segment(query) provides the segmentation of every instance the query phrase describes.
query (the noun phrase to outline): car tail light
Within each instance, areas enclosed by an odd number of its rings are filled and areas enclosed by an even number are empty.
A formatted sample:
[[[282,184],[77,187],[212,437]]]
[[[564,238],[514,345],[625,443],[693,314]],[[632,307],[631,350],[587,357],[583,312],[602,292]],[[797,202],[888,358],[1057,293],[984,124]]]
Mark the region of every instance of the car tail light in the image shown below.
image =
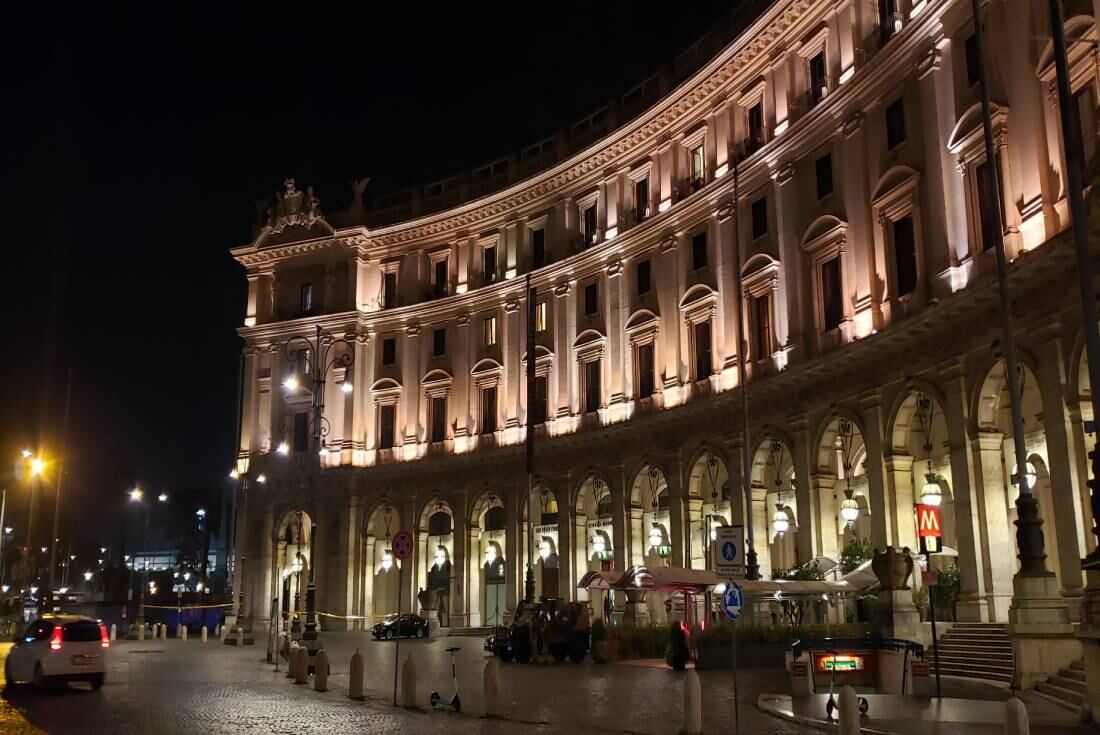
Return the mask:
[[[62,638],[63,632],[61,626],[57,626],[53,630],[50,641],[50,646],[51,650],[60,650],[62,647]]]
[[[109,636],[106,628],[104,624],[100,624],[99,627],[101,635],[101,645],[104,649],[109,647]]]

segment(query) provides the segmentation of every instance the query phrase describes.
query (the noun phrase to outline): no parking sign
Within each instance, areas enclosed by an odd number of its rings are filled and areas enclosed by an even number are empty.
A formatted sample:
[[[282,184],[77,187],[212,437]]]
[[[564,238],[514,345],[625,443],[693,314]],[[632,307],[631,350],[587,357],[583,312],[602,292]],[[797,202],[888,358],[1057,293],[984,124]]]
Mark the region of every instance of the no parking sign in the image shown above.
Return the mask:
[[[392,540],[392,547],[394,556],[399,560],[404,560],[411,555],[413,547],[413,541],[412,534],[406,530],[399,530],[394,536]]]

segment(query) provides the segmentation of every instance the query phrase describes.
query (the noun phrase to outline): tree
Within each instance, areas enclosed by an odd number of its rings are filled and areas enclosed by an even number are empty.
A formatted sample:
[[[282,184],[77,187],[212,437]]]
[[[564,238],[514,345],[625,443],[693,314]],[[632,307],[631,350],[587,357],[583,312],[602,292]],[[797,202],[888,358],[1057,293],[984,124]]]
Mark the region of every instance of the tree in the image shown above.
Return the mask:
[[[772,580],[815,581],[824,581],[824,572],[815,560],[804,564],[786,569],[781,568],[773,570]],[[800,599],[782,598],[780,602],[784,617],[788,624],[796,627],[802,624],[806,607],[806,600]]]
[[[864,562],[873,558],[876,551],[874,544],[870,539],[855,537],[846,544],[840,555],[839,564],[842,573],[846,574],[856,569]]]

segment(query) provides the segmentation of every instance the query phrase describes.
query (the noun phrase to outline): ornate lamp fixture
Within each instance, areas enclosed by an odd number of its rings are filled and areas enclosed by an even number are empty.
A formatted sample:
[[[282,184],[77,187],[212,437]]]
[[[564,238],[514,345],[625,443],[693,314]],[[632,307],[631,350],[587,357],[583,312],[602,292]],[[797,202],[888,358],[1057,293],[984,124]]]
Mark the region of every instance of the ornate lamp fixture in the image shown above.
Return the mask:
[[[390,529],[392,514],[392,506],[387,502],[383,509],[384,517],[385,529],[386,547],[383,553],[381,564],[382,569],[387,573],[392,569],[394,560],[390,546]]]
[[[839,417],[838,422],[837,438],[840,445],[841,459],[846,485],[844,493],[845,497],[840,506],[840,514],[847,524],[849,528],[853,528],[860,515],[860,509],[858,503],[854,500],[851,485],[852,459],[852,448],[854,437],[854,431],[852,423],[848,418]]]
[[[925,482],[920,493],[920,502],[925,505],[938,506],[942,503],[942,491],[936,475],[931,472],[931,452],[933,448],[930,435],[934,405],[930,397],[922,393],[917,396],[916,407],[916,415],[921,427],[924,438],[923,447],[926,453],[929,470],[925,475]]]

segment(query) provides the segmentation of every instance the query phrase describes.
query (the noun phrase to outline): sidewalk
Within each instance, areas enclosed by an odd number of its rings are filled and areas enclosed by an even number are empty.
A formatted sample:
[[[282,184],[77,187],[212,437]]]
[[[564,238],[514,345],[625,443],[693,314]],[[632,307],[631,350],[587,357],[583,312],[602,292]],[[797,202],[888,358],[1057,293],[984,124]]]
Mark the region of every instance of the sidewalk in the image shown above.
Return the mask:
[[[946,697],[942,699],[870,694],[863,695],[869,702],[868,713],[862,720],[864,733],[899,735],[1001,735],[1004,731],[1005,703],[1010,693],[990,686],[987,699]],[[760,694],[755,705],[763,711],[793,722],[825,729],[831,727],[826,721],[827,694],[818,694],[793,700],[789,695]],[[1100,728],[1077,724],[1075,716],[1053,704],[1024,692],[1022,698],[1029,712],[1031,731],[1037,735],[1053,735],[1057,733],[1099,733]],[[995,692],[1002,692],[1004,697],[997,697]]]

